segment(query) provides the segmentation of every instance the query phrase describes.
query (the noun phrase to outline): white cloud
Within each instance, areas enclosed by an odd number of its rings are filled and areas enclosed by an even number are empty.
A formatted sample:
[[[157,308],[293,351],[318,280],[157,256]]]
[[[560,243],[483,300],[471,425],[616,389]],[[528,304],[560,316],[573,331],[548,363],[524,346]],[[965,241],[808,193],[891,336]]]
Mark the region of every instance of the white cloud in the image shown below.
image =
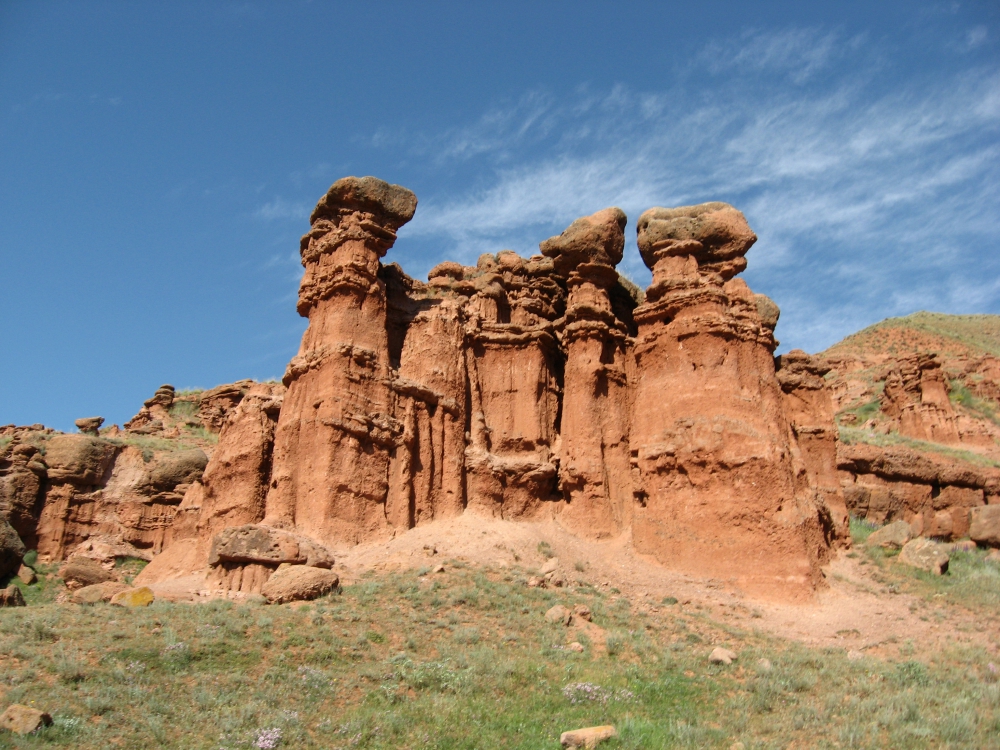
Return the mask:
[[[289,201],[279,196],[260,206],[253,214],[257,217],[266,220],[285,220],[290,219],[303,222],[307,220],[312,208],[303,203]]]
[[[615,204],[625,209],[633,228],[640,212],[651,206],[727,200],[742,209],[761,239],[749,256],[748,282],[776,299],[784,311],[777,335],[790,345],[815,351],[880,318],[923,309],[1000,312],[1000,213],[1000,69],[979,67],[918,77],[905,72],[886,83],[886,62],[857,39],[808,29],[767,34],[757,31],[707,46],[698,61],[710,74],[727,73],[706,90],[693,69],[682,71],[670,89],[640,93],[621,86],[600,93],[584,88],[564,98],[533,92],[468,124],[436,135],[407,138],[410,156],[437,165],[462,162],[479,168],[478,188],[424,195],[414,220],[402,230],[397,248],[422,247],[427,268],[445,257],[473,263],[478,254],[510,247],[525,255],[535,252],[538,243],[579,216]],[[642,284],[649,278],[632,242],[621,268]]]

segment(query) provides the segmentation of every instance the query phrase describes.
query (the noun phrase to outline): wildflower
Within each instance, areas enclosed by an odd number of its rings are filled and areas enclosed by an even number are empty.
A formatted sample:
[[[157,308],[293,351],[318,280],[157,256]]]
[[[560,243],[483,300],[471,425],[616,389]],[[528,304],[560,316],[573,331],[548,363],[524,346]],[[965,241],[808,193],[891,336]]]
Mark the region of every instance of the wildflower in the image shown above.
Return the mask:
[[[255,741],[253,747],[262,750],[271,750],[278,747],[282,737],[282,732],[280,728],[273,728],[259,730]]]

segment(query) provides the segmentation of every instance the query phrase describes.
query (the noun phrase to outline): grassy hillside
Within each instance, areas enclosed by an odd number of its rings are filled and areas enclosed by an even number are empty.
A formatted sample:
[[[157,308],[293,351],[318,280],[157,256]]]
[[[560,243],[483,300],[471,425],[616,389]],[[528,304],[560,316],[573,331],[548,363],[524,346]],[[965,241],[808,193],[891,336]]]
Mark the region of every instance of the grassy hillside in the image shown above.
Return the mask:
[[[896,356],[919,351],[939,352],[944,355],[974,357],[989,354],[1000,357],[1000,315],[952,315],[921,311],[904,317],[886,319],[847,337],[823,352],[823,356],[851,355]]]
[[[50,746],[100,748],[348,748],[397,749],[558,748],[561,730],[613,722],[621,734],[601,749],[848,747],[989,747],[1000,733],[1000,686],[990,653],[965,645],[937,654],[905,642],[897,660],[848,653],[842,648],[813,648],[714,621],[704,609],[669,598],[649,608],[582,583],[562,591],[526,588],[522,571],[469,569],[454,560],[446,573],[422,577],[416,571],[369,577],[315,603],[297,607],[217,602],[197,606],[159,602],[144,610],[34,603],[27,608],[0,610],[0,703],[20,702],[50,709],[56,725],[26,739],[0,733],[0,749]],[[892,591],[913,590],[912,611],[948,626],[950,596],[982,615],[982,627],[993,628],[999,567],[972,554],[946,581],[931,581],[895,568],[892,560],[871,560]],[[555,603],[590,608],[594,622],[581,629],[546,622],[543,613]],[[740,652],[730,667],[708,663],[708,653],[718,644]],[[572,638],[584,646],[580,654],[565,647]],[[961,584],[975,589],[975,597],[962,596]]]

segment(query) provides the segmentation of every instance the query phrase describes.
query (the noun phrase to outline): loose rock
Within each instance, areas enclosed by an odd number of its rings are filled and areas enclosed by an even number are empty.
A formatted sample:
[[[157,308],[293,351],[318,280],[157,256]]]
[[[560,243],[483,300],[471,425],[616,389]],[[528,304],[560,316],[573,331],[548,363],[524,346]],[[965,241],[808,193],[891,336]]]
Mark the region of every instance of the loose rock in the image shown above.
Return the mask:
[[[5,589],[0,590],[0,607],[26,606],[23,596],[19,588],[12,584]]]
[[[594,748],[603,741],[618,735],[613,725],[604,725],[563,732],[560,737],[560,742],[563,748],[585,748],[589,749]]]
[[[112,596],[110,600],[111,604],[127,607],[143,607],[148,606],[154,601],[155,596],[152,590],[147,587],[140,587],[123,590]]]
[[[949,563],[949,556],[942,548],[942,546],[931,540],[923,538],[917,538],[907,543],[903,548],[898,558],[901,563],[939,575],[947,572]]]
[[[93,559],[81,557],[72,557],[59,569],[58,574],[64,581],[68,588],[79,588],[109,581],[114,579],[114,575]]]
[[[568,609],[562,605],[555,605],[545,613],[545,619],[550,623],[561,623],[565,625],[571,624],[572,620],[572,614],[569,609]]]
[[[720,647],[716,647],[711,653],[709,657],[709,662],[717,664],[729,665],[737,658],[737,654],[731,650]]]
[[[542,576],[552,573],[557,569],[559,562],[558,557],[553,557],[543,564],[537,573]]]
[[[293,601],[314,599],[336,589],[339,583],[339,577],[330,570],[302,565],[280,566],[263,586],[261,592],[271,604],[279,604]]]
[[[567,645],[567,649],[574,652],[581,653],[585,651],[585,647],[578,642],[573,642]]]
[[[11,704],[0,717],[0,729],[5,729],[20,735],[26,735],[36,731],[44,726],[52,725],[52,719],[49,714],[30,707],[19,704]]]
[[[1000,504],[989,505],[973,508],[970,513],[970,525],[969,536],[973,541],[992,546],[1000,546]]]
[[[108,581],[84,587],[73,592],[70,596],[70,601],[77,604],[95,604],[102,601],[107,602],[111,601],[114,596],[128,589],[126,585],[116,581]]]
[[[22,563],[17,572],[18,578],[26,585],[31,585],[35,583],[37,579],[37,575],[33,569],[23,564]]]
[[[574,614],[581,619],[589,622],[592,618],[592,614],[590,609],[586,605],[578,604],[574,609]]]
[[[885,548],[893,548],[898,549],[903,547],[912,538],[912,530],[909,523],[905,521],[896,521],[885,526],[873,532],[865,541],[866,546],[877,546]]]

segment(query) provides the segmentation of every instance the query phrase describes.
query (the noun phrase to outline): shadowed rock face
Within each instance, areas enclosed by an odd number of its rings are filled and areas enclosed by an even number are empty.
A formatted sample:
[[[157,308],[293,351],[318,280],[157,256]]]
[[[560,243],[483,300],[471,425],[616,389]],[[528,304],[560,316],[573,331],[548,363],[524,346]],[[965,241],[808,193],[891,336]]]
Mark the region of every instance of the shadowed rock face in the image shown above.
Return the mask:
[[[310,320],[298,353],[287,368],[277,422],[247,394],[229,417],[203,479],[184,500],[191,512],[177,515],[175,535],[198,537],[191,568],[212,562],[219,587],[258,591],[272,574],[278,557],[220,552],[234,545],[231,528],[260,539],[312,540],[318,547],[382,538],[439,518],[471,512],[520,521],[552,516],[577,534],[601,539],[631,531],[637,547],[670,565],[732,581],[748,588],[800,596],[819,582],[818,565],[845,529],[843,500],[836,474],[832,413],[818,366],[805,355],[789,356],[777,375],[773,355],[778,306],[735,278],[755,237],[739,210],[722,203],[645,212],[638,223],[639,247],[654,276],[643,304],[637,304],[614,269],[622,257],[627,220],[621,209],[609,208],[575,221],[561,234],[540,243],[541,254],[526,259],[510,251],[481,257],[475,267],[447,261],[431,270],[426,284],[408,277],[398,266],[380,262],[417,206],[412,192],[372,178],[344,178],[321,199],[300,249],[305,268],[297,309]]]

